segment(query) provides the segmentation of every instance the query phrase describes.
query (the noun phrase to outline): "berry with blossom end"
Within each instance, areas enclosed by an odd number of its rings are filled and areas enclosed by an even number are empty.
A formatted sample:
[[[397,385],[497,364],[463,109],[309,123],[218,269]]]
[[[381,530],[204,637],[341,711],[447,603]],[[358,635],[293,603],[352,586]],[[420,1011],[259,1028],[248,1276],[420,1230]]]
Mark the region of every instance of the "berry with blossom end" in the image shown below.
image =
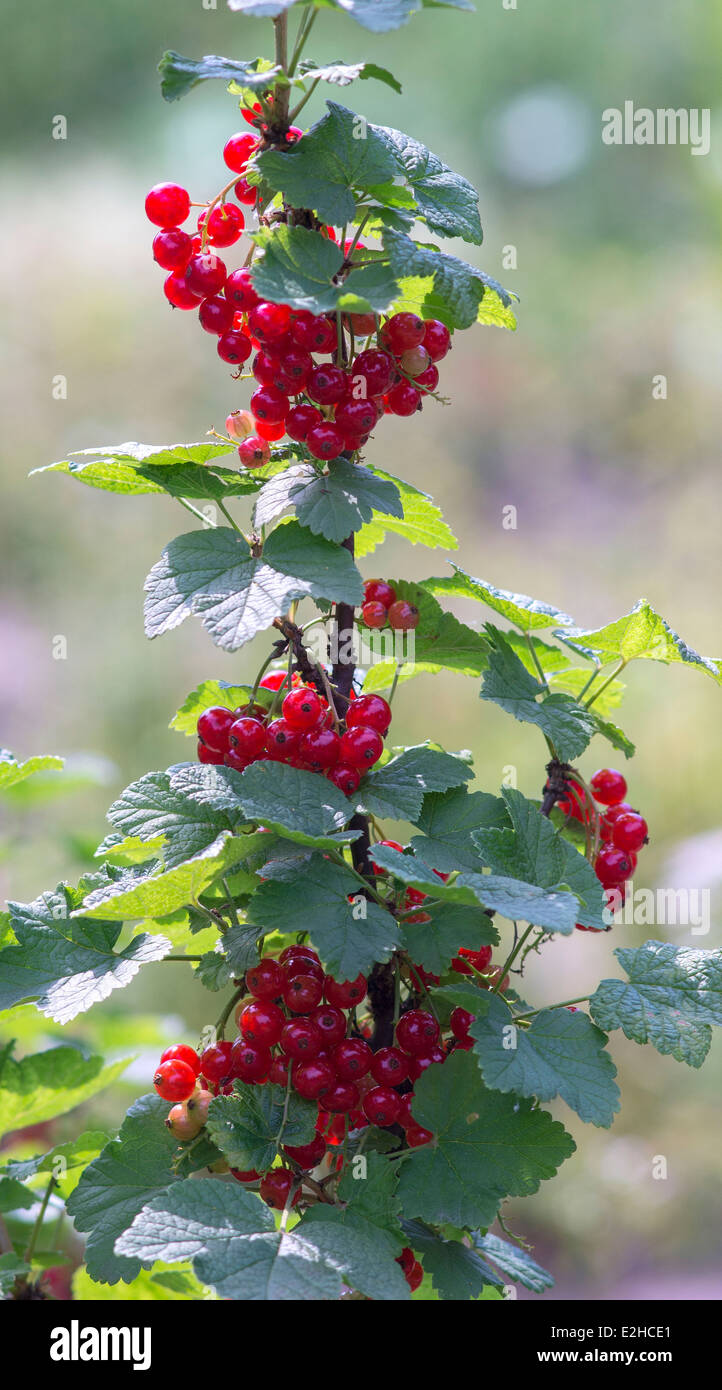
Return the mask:
[[[185,281],[188,289],[193,293],[204,298],[208,298],[217,295],[225,285],[227,274],[225,263],[215,254],[207,252],[202,252],[191,257],[186,267],[185,274]]]
[[[296,1180],[292,1171],[284,1167],[275,1167],[265,1174],[261,1181],[259,1190],[261,1198],[271,1207],[282,1211],[289,1203],[293,1207],[298,1200],[300,1192],[296,1192],[291,1199],[291,1194]]]
[[[402,1015],[396,1027],[396,1037],[399,1047],[410,1056],[428,1055],[438,1040],[440,1031],[439,1026],[432,1014],[424,1010],[414,1009]]]
[[[372,728],[384,738],[388,730],[391,722],[392,714],[391,707],[383,697],[375,694],[365,694],[350,703],[346,715],[346,722],[347,730],[359,726]]]
[[[426,321],[424,326],[423,345],[431,359],[432,363],[436,363],[446,356],[451,347],[451,335],[448,328],[438,320],[431,319]]]
[[[250,469],[261,467],[268,463],[270,458],[270,449],[268,443],[257,434],[248,435],[243,441],[238,448],[239,459],[243,467]]]
[[[406,600],[401,599],[392,604],[388,610],[388,619],[389,625],[393,630],[402,631],[414,630],[418,625],[420,616],[418,608]]]
[[[328,779],[348,797],[356,792],[360,784],[360,775],[358,769],[347,764],[338,764],[328,772]]]
[[[400,1097],[390,1086],[380,1085],[368,1091],[363,1100],[363,1112],[370,1123],[382,1127],[387,1127],[397,1122],[401,1109]]]
[[[364,623],[369,629],[379,630],[386,626],[387,620],[387,610],[380,602],[372,601],[363,604],[361,611],[361,616]]]
[[[340,758],[343,763],[352,767],[367,769],[375,764],[379,759],[383,751],[383,741],[380,734],[375,729],[364,726],[357,726],[347,730],[340,739]]]
[[[227,752],[229,731],[234,721],[234,713],[225,707],[210,707],[203,712],[197,722],[197,732],[199,737],[208,748],[218,752]]]
[[[612,828],[612,842],[616,848],[626,852],[635,852],[640,850],[648,840],[648,828],[646,820],[636,812],[632,811],[619,816],[614,820]]]
[[[170,1059],[160,1064],[154,1076],[153,1084],[159,1096],[164,1100],[174,1102],[183,1102],[189,1099],[196,1087],[196,1073],[186,1062],[176,1059]]]
[[[226,296],[233,305],[237,311],[246,312],[250,311],[260,302],[259,297],[255,290],[248,269],[239,269],[234,271],[227,277],[226,288]]]
[[[359,974],[353,981],[337,981],[330,976],[325,976],[324,993],[326,1001],[338,1008],[346,1010],[354,1008],[366,997],[367,989],[367,982],[363,974]]]
[[[191,291],[188,287],[183,273],[179,271],[173,271],[164,282],[164,294],[172,307],[184,310],[197,309],[201,300],[202,296]]]

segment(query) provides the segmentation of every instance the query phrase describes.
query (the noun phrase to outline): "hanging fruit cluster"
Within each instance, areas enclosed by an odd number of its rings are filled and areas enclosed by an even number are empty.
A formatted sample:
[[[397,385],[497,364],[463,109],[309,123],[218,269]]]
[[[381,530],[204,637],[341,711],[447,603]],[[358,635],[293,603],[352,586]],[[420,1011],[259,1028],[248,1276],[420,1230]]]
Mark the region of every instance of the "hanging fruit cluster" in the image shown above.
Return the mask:
[[[260,298],[247,265],[230,271],[216,251],[236,244],[245,229],[244,207],[256,206],[257,190],[247,179],[248,164],[263,142],[251,133],[236,133],[226,142],[222,157],[236,177],[209,204],[192,204],[187,190],[174,183],[160,183],[150,190],[144,203],[148,219],[160,229],[153,240],[154,259],[169,273],[164,284],[165,296],[174,308],[197,311],[202,328],[217,339],[217,353],[223,361],[239,369],[252,357],[251,372],[257,384],[251,396],[251,432],[243,427],[237,454],[245,468],[259,468],[270,460],[269,444],[287,438],[305,445],[313,457],[323,462],[362,448],[384,413],[407,417],[421,410],[424,396],[436,393],[439,380],[438,364],[451,348],[451,332],[441,321],[402,311],[385,317],[369,313],[318,315]],[[344,243],[347,269],[365,248],[357,239]],[[201,206],[195,234],[181,229],[193,206]],[[303,132],[292,127],[288,134],[289,143],[297,143]],[[244,108],[246,119],[256,124],[256,112]],[[323,233],[336,242],[336,230],[328,226]],[[226,201],[232,189],[238,202]]]
[[[396,590],[384,580],[372,579],[365,582],[364,589],[364,600],[361,611],[363,622],[369,629],[381,629],[387,626],[396,631],[406,631],[415,629],[419,621],[419,611],[416,606],[405,600],[397,599]]]
[[[627,802],[627,783],[623,775],[615,769],[602,768],[592,776],[588,789],[572,777],[567,780],[567,797],[557,802],[560,811],[582,825],[591,839],[592,860],[596,875],[605,890],[608,905],[615,910],[625,902],[627,885],[637,866],[639,852],[648,841],[648,826],[644,817]],[[578,930],[595,930],[578,924]]]

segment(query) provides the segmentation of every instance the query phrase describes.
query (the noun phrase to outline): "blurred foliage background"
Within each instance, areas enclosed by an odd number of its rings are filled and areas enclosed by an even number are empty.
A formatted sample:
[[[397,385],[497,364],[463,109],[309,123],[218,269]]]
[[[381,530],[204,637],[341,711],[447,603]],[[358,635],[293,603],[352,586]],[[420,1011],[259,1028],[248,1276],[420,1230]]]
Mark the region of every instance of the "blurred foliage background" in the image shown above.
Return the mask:
[[[552,601],[587,627],[609,621],[645,594],[692,647],[719,650],[719,505],[722,129],[719,116],[722,9],[717,0],[611,0],[596,6],[478,0],[476,15],[430,10],[389,36],[371,36],[342,15],[324,14],[314,30],[313,57],[377,60],[403,80],[403,97],[368,82],[339,95],[369,117],[411,131],[479,186],[485,244],[470,256],[521,296],[517,334],[485,327],[458,337],[441,377],[454,411],[430,405],[416,421],[387,421],[374,457],[436,495],[460,541],[460,563],[492,583]],[[0,283],[8,350],[0,380],[7,425],[2,479],[0,741],[22,758],[37,751],[63,754],[69,770],[4,805],[0,867],[3,896],[25,899],[90,867],[109,801],[133,778],[190,754],[167,722],[187,692],[205,676],[248,679],[264,657],[264,639],[232,657],[214,649],[192,623],[150,645],[142,632],[142,584],[163,545],[188,520],[170,499],[113,497],[53,475],[27,480],[28,471],[76,449],[134,438],[150,444],[197,439],[247,400],[190,316],[168,310],[142,203],[151,183],[175,178],[205,199],[223,183],[221,146],[239,123],[234,99],[211,82],[174,106],[162,103],[154,66],[163,48],[248,58],[270,51],[270,26],[189,0],[76,0],[68,7],[10,0],[5,23],[11,50],[0,94],[6,148],[0,173],[5,246]],[[623,1111],[610,1132],[589,1129],[558,1111],[581,1145],[555,1181],[509,1213],[559,1280],[547,1298],[709,1298],[720,1295],[721,1044],[699,1074],[616,1036],[612,1040],[623,1092]],[[717,909],[722,869],[720,691],[701,674],[638,662],[620,721],[640,749],[629,771],[630,797],[651,822],[652,844],[641,859],[637,884],[712,889],[712,929],[703,939],[682,928],[619,927],[600,939],[581,933],[532,959],[523,988],[541,1003],[586,992],[602,974],[618,973],[612,949],[654,934],[691,945],[720,946]],[[148,1088],[159,1037],[196,1032],[215,1011],[173,964],[145,968],[135,983],[66,1031],[85,1047],[138,1053],[127,1080],[76,1121],[113,1127],[132,1095]],[[493,790],[512,763],[527,795],[539,792],[545,749],[536,731],[479,702],[476,682],[440,676],[400,688],[395,726],[406,743],[430,736],[474,750],[479,786]],[[601,112],[631,99],[639,106],[712,108],[712,147],[704,158],[683,147],[608,147],[601,142]],[[363,565],[368,576],[443,574],[447,558],[393,543]],[[0,1026],[31,1051],[59,1032],[26,1008]],[[653,400],[652,377],[667,376],[668,399]],[[68,140],[50,138],[57,114],[68,118]],[[604,746],[582,760],[587,774],[608,757]],[[667,1158],[667,1181],[651,1177],[656,1155]],[[504,506],[518,509],[517,530],[502,527]],[[53,400],[52,381],[67,377],[67,400]],[[504,248],[516,247],[517,269],[503,269]],[[56,637],[67,639],[67,659],[54,659]],[[318,94],[303,119],[322,114]]]

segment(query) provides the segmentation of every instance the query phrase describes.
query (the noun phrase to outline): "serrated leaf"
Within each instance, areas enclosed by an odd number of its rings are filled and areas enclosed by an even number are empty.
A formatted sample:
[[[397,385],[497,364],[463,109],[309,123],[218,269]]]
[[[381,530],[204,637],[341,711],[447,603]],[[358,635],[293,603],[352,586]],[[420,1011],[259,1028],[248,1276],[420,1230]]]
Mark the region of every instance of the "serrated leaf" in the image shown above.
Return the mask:
[[[476,1228],[493,1222],[500,1202],[505,1196],[523,1196],[537,1191],[542,1180],[553,1177],[562,1161],[573,1153],[576,1145],[561,1125],[541,1110],[533,1110],[530,1102],[484,1089],[473,1057],[456,1050],[442,1066],[428,1068],[415,1084],[414,1117],[434,1134],[434,1140],[414,1154],[413,1160],[401,1165],[398,1191],[405,1215],[436,1223],[444,1222]]]
[[[308,131],[297,145],[284,152],[269,151],[257,157],[256,165],[265,182],[276,192],[280,192],[295,207],[311,207],[322,221],[339,227],[354,220],[356,208],[354,191],[361,193],[387,181],[393,181],[398,171],[397,160],[384,139],[369,124],[359,125],[360,118],[339,104],[327,101],[328,113]],[[360,139],[358,132],[361,127],[364,133]]]
[[[27,1159],[9,1159],[3,1172],[9,1176],[24,1182],[38,1174],[51,1173],[61,1182],[63,1194],[68,1194],[68,1180],[74,1186],[74,1177],[96,1157],[108,1141],[108,1135],[100,1131],[88,1131],[73,1139],[56,1145],[46,1152]]]
[[[74,1047],[60,1046],[15,1060],[9,1046],[0,1055],[0,1137],[18,1128],[39,1124],[71,1111],[114,1082],[127,1067],[130,1059],[126,1058],[105,1067],[101,1056],[86,1057]]]
[[[402,90],[401,84],[389,70],[371,62],[357,62],[352,64],[335,62],[318,66],[311,60],[302,59],[297,66],[293,85],[309,86],[303,79],[326,81],[340,87],[345,87],[357,79],[368,80],[378,80],[400,94]]]
[[[550,931],[558,931],[563,935],[568,935],[573,931],[579,910],[579,904],[575,895],[565,891],[549,890],[504,876],[489,874],[464,873],[457,878],[455,886],[470,889],[482,905],[513,921],[523,920]]]
[[[340,542],[370,519],[375,511],[399,518],[403,518],[403,507],[398,488],[361,465],[341,458],[329,465],[327,471],[321,476],[311,464],[300,464],[272,478],[264,485],[255,508],[256,526],[262,526],[275,519],[289,507],[293,507],[299,522],[316,534],[325,535],[329,540]]]
[[[393,583],[398,596],[415,605],[419,611],[418,627],[413,631],[413,644],[409,652],[410,659],[401,667],[399,678],[402,682],[424,673],[435,673],[444,668],[465,675],[478,676],[486,669],[489,644],[485,636],[464,624],[453,615],[443,611],[437,601],[419,585],[401,579]],[[396,659],[375,662],[369,669],[364,684],[365,693],[386,689],[390,685],[396,673],[397,663]]]
[[[554,606],[528,596],[500,589],[487,582],[469,575],[453,562],[449,562],[455,571],[454,575],[449,577],[435,577],[422,582],[421,587],[434,594],[444,593],[454,596],[473,599],[483,603],[520,628],[524,632],[547,628],[556,624],[573,624],[573,619]]]
[[[460,237],[464,240],[478,244],[483,240],[478,208],[478,194],[470,182],[456,173],[437,156],[412,137],[392,128],[375,127],[384,137],[392,149],[414,193],[419,217],[425,221],[431,231],[444,237]]]
[[[392,273],[383,265],[364,267],[353,271],[345,278],[337,278],[345,259],[342,249],[321,233],[299,226],[280,225],[272,228],[263,228],[252,237],[263,253],[253,264],[251,278],[258,294],[273,301],[286,303],[293,308],[319,314],[331,312],[339,308],[349,312],[384,312],[398,295],[398,286]],[[263,156],[259,163],[261,168],[266,158],[286,159],[285,155]]]
[[[200,1183],[185,1181],[150,1202],[116,1243],[117,1253],[148,1263],[160,1258],[170,1262],[192,1259],[197,1278],[215,1289],[220,1297],[243,1301],[337,1301],[343,1282],[379,1299],[404,1298],[402,1274],[392,1257],[379,1263],[377,1242],[359,1231],[329,1222],[302,1222],[291,1231],[277,1230],[272,1213],[255,1195],[215,1178]]]
[[[546,1101],[559,1095],[585,1121],[601,1127],[610,1127],[619,1108],[619,1089],[615,1082],[616,1068],[606,1049],[607,1036],[591,1022],[585,1013],[556,1008],[543,1009],[530,1020],[528,1027],[515,1026],[508,1006],[499,996],[489,995],[487,1010],[470,1025],[470,1035],[474,1040],[473,1053],[477,1058],[485,1084],[491,1089]]]
[[[307,528],[293,520],[274,530],[264,545],[263,557],[266,563],[289,578],[306,586],[306,591],[315,599],[329,599],[337,603],[360,604],[363,600],[363,581],[351,558],[349,552],[322,537],[316,536]]]
[[[490,700],[520,721],[536,725],[553,744],[557,754],[563,761],[571,761],[584,751],[596,729],[594,714],[569,696],[562,694],[548,694],[541,682],[526,669],[498,629],[486,627],[494,645],[488,656],[488,669],[485,673],[480,694],[482,699]]]
[[[0,1172],[0,1213],[11,1212],[15,1210],[27,1210],[34,1206],[37,1200],[36,1194],[17,1179],[9,1177]]]
[[[227,83],[235,82],[241,87],[251,91],[273,90],[276,78],[283,72],[279,66],[269,66],[259,59],[248,62],[241,62],[214,55],[207,55],[199,60],[189,59],[174,51],[168,50],[162,56],[158,68],[161,78],[161,94],[166,101],[174,101],[185,95],[197,85],[207,80],[218,79]]]
[[[172,782],[169,772],[151,772],[131,784],[111,806],[107,814],[109,822],[124,835],[153,840],[160,835],[164,840],[162,855],[165,869],[175,868],[208,848],[225,831],[233,835],[248,819],[238,806],[235,811],[221,811],[183,795]]]
[[[483,909],[463,904],[450,902],[419,910],[418,917],[429,917],[429,921],[406,919],[403,924],[403,929],[407,951],[413,961],[431,973],[439,975],[445,971],[461,946],[477,950],[484,944],[498,944],[499,936]]]
[[[703,1063],[711,1042],[711,1025],[722,1025],[722,952],[701,950],[650,940],[638,948],[618,948],[615,953],[628,977],[628,981],[613,979],[602,980],[590,1001],[590,1011],[596,1023],[606,1031],[620,1027],[629,1039],[641,1044],[650,1043],[659,1051],[696,1068]]]
[[[264,827],[304,844],[342,832],[350,814],[349,802],[342,792],[326,779],[317,774],[275,762],[256,762],[241,774],[239,797],[243,811],[248,819],[262,823]]]
[[[438,318],[451,329],[468,328],[475,320],[488,284],[507,306],[512,296],[482,271],[459,258],[431,247],[419,245],[404,233],[388,229],[384,233],[383,243],[393,272],[399,281],[403,306],[414,304],[421,316]]]
[[[199,896],[212,882],[240,860],[246,851],[245,837],[234,837],[225,830],[209,846],[186,861],[169,870],[149,873],[142,868],[125,870],[117,881],[95,890],[86,897],[82,907],[72,915],[78,918],[100,918],[115,922],[134,918],[163,916],[196,901]]]
[[[205,680],[189,694],[172,719],[169,727],[183,734],[197,738],[197,722],[200,714],[210,707],[221,706],[234,710],[245,705],[249,702],[252,692],[252,686],[232,684],[221,680]],[[274,692],[258,687],[254,701],[268,710],[274,698]]]
[[[360,888],[359,881],[350,870],[315,854],[305,863],[288,869],[283,878],[263,881],[248,906],[248,918],[265,932],[276,930],[286,934],[306,929],[329,974],[340,980],[354,979],[358,973],[367,973],[375,962],[388,961],[400,942],[399,929],[392,915],[374,902],[362,901],[363,916],[356,905]]]
[[[389,517],[387,513],[383,518],[376,516],[359,530],[355,543],[356,558],[361,558],[373,552],[389,531],[401,536],[412,544],[420,544],[430,548],[458,549],[458,541],[444,519],[441,511],[430,496],[394,475],[374,467],[373,471],[376,476],[393,484],[399,493],[402,505],[403,518]]]
[[[133,480],[139,476],[139,470],[148,467],[201,467],[222,456],[231,456],[232,450],[229,445],[204,442],[163,446],[146,445],[135,442],[127,442],[117,446],[104,446],[71,452],[69,459],[53,463],[31,471],[30,476],[52,471],[59,471],[76,477],[92,486],[117,490],[111,486],[113,478],[117,477],[119,491],[134,491]],[[160,490],[159,484],[153,484],[138,490],[149,491]]]
[[[687,645],[646,600],[640,600],[629,613],[619,619],[597,630],[585,630],[578,628],[555,634],[574,650],[585,656],[591,654],[603,663],[644,659],[659,661],[665,664],[682,663],[697,666],[711,676],[718,683],[722,684],[722,659],[703,657]]]
[[[268,1084],[263,1086],[247,1085],[236,1081],[233,1095],[218,1097],[210,1103],[207,1126],[209,1135],[232,1167],[245,1171],[252,1169],[263,1172],[270,1168],[282,1145],[300,1146],[312,1142],[319,1108],[316,1103],[303,1099],[292,1089],[287,1096],[285,1087]]]
[[[83,1266],[76,1270],[72,1282],[73,1298],[77,1301],[121,1301],[125,1302],[140,1301],[188,1301],[213,1299],[211,1292],[196,1279],[190,1266],[185,1270],[165,1270],[159,1264],[153,1272],[143,1270],[129,1283],[113,1286],[94,1281]]]
[[[117,1136],[85,1170],[67,1204],[67,1210],[78,1230],[87,1235],[85,1258],[88,1272],[93,1279],[112,1284],[132,1281],[140,1271],[142,1261],[113,1253],[116,1238],[129,1227],[137,1213],[158,1193],[178,1181],[172,1167],[172,1159],[178,1145],[163,1123],[168,1113],[168,1104],[152,1093],[142,1097],[131,1106]]]
[[[470,1249],[462,1240],[450,1240],[436,1233],[424,1223],[412,1220],[403,1223],[408,1243],[420,1258],[425,1272],[431,1276],[432,1284],[441,1299],[446,1300],[463,1301],[479,1297],[485,1285],[492,1284],[499,1286],[502,1281],[474,1250]]]
[[[424,796],[430,792],[442,792],[465,783],[473,777],[473,770],[458,758],[431,747],[427,743],[408,748],[366,775],[357,794],[357,809],[362,812],[366,811],[378,816],[415,822],[421,813]]]
[[[19,763],[11,752],[5,749],[0,749],[0,794],[7,792],[36,774],[50,770],[62,770],[64,766],[64,759],[53,755],[35,755]]]
[[[501,798],[479,791],[471,793],[464,786],[442,793],[430,793],[424,799],[421,813],[416,822],[421,834],[412,838],[411,847],[426,863],[446,873],[465,868],[473,871],[479,868],[480,855],[471,837],[477,831],[494,827],[503,828],[509,825],[509,817],[505,802]]]
[[[122,928],[116,923],[104,919],[89,925],[73,919],[73,910],[82,900],[82,893],[61,885],[53,892],[44,894],[30,904],[9,903],[10,919],[17,944],[8,945],[0,954],[0,1009],[9,1008],[23,1000],[33,999],[41,1012],[60,1023],[67,1023],[118,988],[123,988],[134,978],[142,964],[160,959],[171,950],[171,942],[162,936],[138,935],[119,952],[113,950]]]
[[[487,1233],[483,1235],[478,1234],[473,1237],[475,1248],[481,1251],[501,1269],[510,1279],[535,1293],[539,1293],[554,1286],[554,1278],[536,1262],[531,1257],[526,1250],[517,1247],[493,1234]]]

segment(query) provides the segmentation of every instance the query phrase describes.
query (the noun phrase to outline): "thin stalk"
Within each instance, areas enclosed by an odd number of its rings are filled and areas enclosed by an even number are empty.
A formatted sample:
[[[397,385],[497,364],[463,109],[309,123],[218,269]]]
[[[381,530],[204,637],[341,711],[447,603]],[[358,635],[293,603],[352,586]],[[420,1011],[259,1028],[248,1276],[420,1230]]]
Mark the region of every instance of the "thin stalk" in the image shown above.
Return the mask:
[[[288,118],[289,124],[294,124],[300,112],[313,95],[319,85],[320,79],[315,79],[308,91],[294,109],[289,113]]]
[[[260,686],[260,682],[267,669],[275,659],[275,653],[271,651],[271,654],[266,658],[256,676],[252,690],[250,702],[252,707],[255,703],[256,697]]]
[[[365,214],[359,224],[348,251],[345,255],[346,260],[350,260],[371,214],[371,208]]]
[[[27,1249],[24,1256],[25,1262],[29,1264],[31,1263],[44,1220],[47,1208],[53,1189],[57,1183],[54,1175],[51,1175],[45,1191],[40,1210],[34,1224]]]
[[[600,667],[596,666],[591,675],[585,684],[577,697],[577,701],[581,702],[584,696],[593,684],[599,674]]]
[[[583,996],[575,998],[568,999],[552,1004],[543,1006],[537,1009],[520,1014],[514,1015],[513,1019],[514,1023],[526,1020],[550,1009],[567,1007],[589,1001],[590,996]]]
[[[198,962],[204,958],[200,955],[190,955],[175,954],[165,956],[160,963],[175,962],[181,962],[185,963],[192,962]]]
[[[198,518],[205,526],[216,527],[216,523],[189,502],[184,497],[176,497],[175,500],[188,511]]]
[[[219,1017],[215,1025],[215,1033],[218,1039],[223,1039],[227,1022],[235,1006],[245,994],[245,988],[242,986],[236,990]]]
[[[603,692],[616,678],[624,669],[627,663],[626,659],[622,659],[607,678],[585,703],[585,706],[588,710]]]
[[[230,513],[221,499],[217,497],[216,502],[219,508],[230,524],[237,533],[242,535],[243,534],[240,528]]]
[[[402,660],[397,663],[388,699],[388,704],[391,705],[395,695],[399,681],[400,676],[404,663]]]
[[[525,635],[532,659],[543,685],[548,692],[549,685],[536,651],[531,633],[527,630]]]
[[[300,57],[316,18],[318,11],[314,9],[308,11],[300,23],[294,47],[288,69],[288,76],[293,77]]]
[[[499,993],[501,984],[508,971],[521,950],[525,942],[531,933],[536,929],[532,923],[519,938],[500,970],[498,975],[496,984],[491,992],[495,994]],[[516,922],[514,925],[516,931]]]

